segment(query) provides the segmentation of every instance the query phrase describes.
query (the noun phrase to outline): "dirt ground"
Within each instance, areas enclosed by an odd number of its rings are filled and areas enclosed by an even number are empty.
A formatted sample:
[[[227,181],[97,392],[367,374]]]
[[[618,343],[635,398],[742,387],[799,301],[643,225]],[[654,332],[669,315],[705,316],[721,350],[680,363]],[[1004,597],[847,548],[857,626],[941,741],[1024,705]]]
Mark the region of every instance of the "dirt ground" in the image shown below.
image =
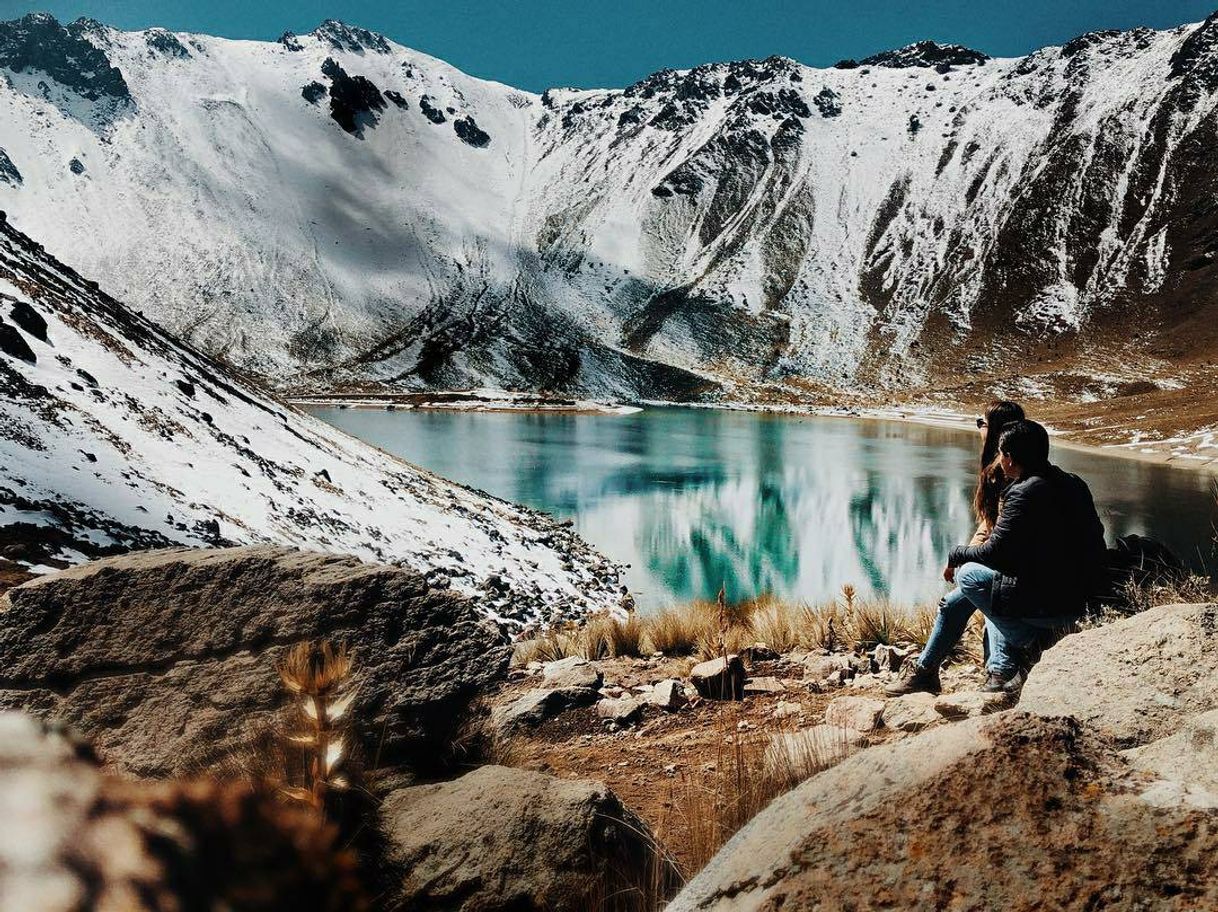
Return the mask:
[[[741,701],[694,700],[674,712],[647,705],[641,721],[632,727],[614,729],[596,715],[594,706],[573,708],[510,740],[506,763],[569,779],[589,779],[604,783],[649,824],[683,871],[692,869],[686,845],[685,795],[690,788],[714,781],[714,773],[729,765],[733,738],[763,745],[774,735],[822,724],[828,703],[838,696],[882,696],[883,681],[819,690],[818,685],[803,680],[803,666],[781,660],[758,662],[749,668],[750,677],[776,677],[784,683],[786,691],[747,696]],[[605,685],[625,688],[688,676],[690,660],[656,659],[615,659],[595,662],[605,677]],[[975,666],[960,666],[944,674],[944,693],[977,688],[983,676]],[[494,705],[506,705],[526,691],[541,685],[538,676],[514,680],[493,700]],[[880,728],[866,737],[864,744],[877,743],[895,735]],[[775,717],[779,702],[801,706],[799,713]]]

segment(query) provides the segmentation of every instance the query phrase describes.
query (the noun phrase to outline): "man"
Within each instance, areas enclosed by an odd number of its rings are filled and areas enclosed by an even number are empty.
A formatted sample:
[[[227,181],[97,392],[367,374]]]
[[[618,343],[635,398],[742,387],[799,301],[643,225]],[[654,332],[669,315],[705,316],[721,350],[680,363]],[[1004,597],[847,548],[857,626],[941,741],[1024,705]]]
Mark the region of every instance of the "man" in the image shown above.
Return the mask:
[[[990,643],[987,680],[982,689],[988,692],[1017,692],[1043,643],[1051,642],[1085,614],[1088,598],[1099,589],[1106,552],[1103,527],[1086,483],[1049,462],[1049,437],[1043,426],[1031,421],[1019,421],[1006,430],[999,440],[999,460],[1009,484],[1004,493],[997,521],[987,541],[975,546],[958,546],[951,551],[944,577],[958,587],[942,599],[931,635],[917,662],[907,664],[901,679],[886,689],[891,696],[920,691],[939,693],[939,667],[960,640],[975,609],[984,614]]]

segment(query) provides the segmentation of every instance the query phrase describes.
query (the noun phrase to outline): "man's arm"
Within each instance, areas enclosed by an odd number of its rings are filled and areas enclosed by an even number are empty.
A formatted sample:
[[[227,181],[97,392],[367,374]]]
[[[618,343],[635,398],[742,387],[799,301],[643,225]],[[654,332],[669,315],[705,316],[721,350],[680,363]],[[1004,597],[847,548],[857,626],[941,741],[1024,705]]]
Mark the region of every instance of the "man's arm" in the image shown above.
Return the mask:
[[[1017,556],[1025,537],[1029,506],[1028,491],[1017,485],[1008,491],[995,525],[986,541],[977,546],[959,546],[953,549],[948,560],[948,566],[953,568],[969,562],[974,562],[1000,570],[1010,570],[1018,564]]]

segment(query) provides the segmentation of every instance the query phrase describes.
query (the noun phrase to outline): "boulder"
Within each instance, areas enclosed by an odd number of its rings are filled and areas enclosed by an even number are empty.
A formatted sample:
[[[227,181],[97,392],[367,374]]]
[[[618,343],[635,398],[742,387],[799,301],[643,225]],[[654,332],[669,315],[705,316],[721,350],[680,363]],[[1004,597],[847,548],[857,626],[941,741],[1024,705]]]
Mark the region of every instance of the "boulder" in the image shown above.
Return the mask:
[[[589,705],[598,701],[598,692],[588,688],[579,687],[566,689],[535,688],[526,692],[511,702],[494,710],[491,715],[491,726],[503,736],[509,736],[521,729],[535,727],[573,707]]]
[[[1178,730],[1182,718],[1209,710],[1218,704],[1218,604],[1181,604],[1155,608],[1135,616],[1067,636],[1047,651],[1033,670],[1023,690],[1019,708],[1043,715],[1071,715],[1110,733],[1122,747],[1133,747],[1158,740]]]
[[[45,729],[41,721],[18,712],[0,713],[0,867],[0,909],[15,912],[76,912],[83,909],[167,909],[322,910],[365,908],[351,856],[339,846],[336,833],[301,808],[286,806],[278,797],[235,782],[128,782],[102,774],[83,745]]]
[[[634,697],[624,697],[613,699],[604,699],[596,704],[596,713],[599,718],[614,722],[620,725],[628,725],[638,720],[645,702],[642,698]]]
[[[1143,746],[1124,751],[1124,756],[1131,761],[1133,767],[1161,778],[1204,790],[1218,796],[1218,708],[1186,720],[1181,728],[1173,734]]]
[[[862,732],[870,732],[878,727],[885,707],[885,700],[858,696],[844,696],[835,698],[829,703],[826,709],[825,720],[827,724]]]
[[[950,720],[956,720],[989,714],[1008,707],[1011,702],[1011,697],[1001,693],[988,693],[975,690],[968,690],[940,696],[933,703],[934,710],[941,716]]]
[[[738,654],[725,657],[719,657],[696,665],[690,672],[691,682],[700,695],[707,698],[725,700],[742,698],[746,675],[743,663]]]
[[[936,696],[926,693],[912,693],[884,701],[882,716],[882,723],[887,728],[904,732],[918,731],[944,718],[935,710]]]
[[[451,910],[455,912],[556,912],[594,908],[596,898],[636,889],[655,890],[646,881],[667,885],[674,872],[659,861],[650,829],[605,786],[594,782],[564,780],[533,772],[488,765],[451,782],[406,788],[388,794],[380,810],[384,830],[403,875],[388,908]]]
[[[1131,772],[1105,737],[1073,720],[1012,711],[942,726],[858,752],[777,799],[739,831],[667,907],[667,912],[736,912],[765,909],[1179,909],[1218,908],[1218,810],[1164,794],[1155,805],[1145,798],[1144,774]],[[951,859],[985,859],[983,864],[952,864]]]
[[[658,683],[653,687],[649,697],[651,703],[663,709],[671,711],[679,709],[688,702],[682,681],[674,679],[668,679]]]
[[[564,689],[583,687],[595,689],[600,688],[603,682],[603,674],[587,659],[577,656],[572,656],[561,660],[547,663],[543,666],[543,685],[549,688]]]
[[[202,771],[237,760],[277,724],[287,699],[275,665],[300,641],[323,639],[352,648],[359,687],[354,717],[371,742],[367,753],[388,765],[424,763],[441,753],[471,700],[505,675],[511,651],[503,636],[481,619],[469,601],[450,590],[432,588],[421,574],[395,567],[364,564],[353,558],[263,546],[210,550],[175,549],[124,555],[46,576],[8,591],[0,600],[0,706],[25,708],[41,716],[66,721],[90,740],[105,761],[132,775],[160,778]]]

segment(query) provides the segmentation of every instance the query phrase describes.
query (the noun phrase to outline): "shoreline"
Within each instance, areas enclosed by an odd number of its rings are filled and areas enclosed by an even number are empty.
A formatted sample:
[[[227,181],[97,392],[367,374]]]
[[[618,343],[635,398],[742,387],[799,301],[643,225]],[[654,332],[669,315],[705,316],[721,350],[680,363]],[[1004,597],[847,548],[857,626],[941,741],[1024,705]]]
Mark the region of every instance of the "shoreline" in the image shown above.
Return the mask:
[[[494,414],[554,414],[596,416],[624,416],[638,413],[644,408],[691,408],[798,416],[901,422],[970,433],[976,432],[973,420],[961,412],[941,408],[844,406],[824,406],[734,401],[709,403],[656,400],[637,400],[630,402],[549,398],[536,394],[484,389],[461,391],[431,391],[424,393],[385,393],[297,396],[285,397],[295,407],[396,411],[452,411]],[[1213,456],[1178,452],[1163,448],[1174,440],[1138,441],[1122,444],[1099,444],[1076,439],[1077,431],[1060,429],[1045,421],[1055,447],[1191,471],[1218,474],[1218,447]]]

